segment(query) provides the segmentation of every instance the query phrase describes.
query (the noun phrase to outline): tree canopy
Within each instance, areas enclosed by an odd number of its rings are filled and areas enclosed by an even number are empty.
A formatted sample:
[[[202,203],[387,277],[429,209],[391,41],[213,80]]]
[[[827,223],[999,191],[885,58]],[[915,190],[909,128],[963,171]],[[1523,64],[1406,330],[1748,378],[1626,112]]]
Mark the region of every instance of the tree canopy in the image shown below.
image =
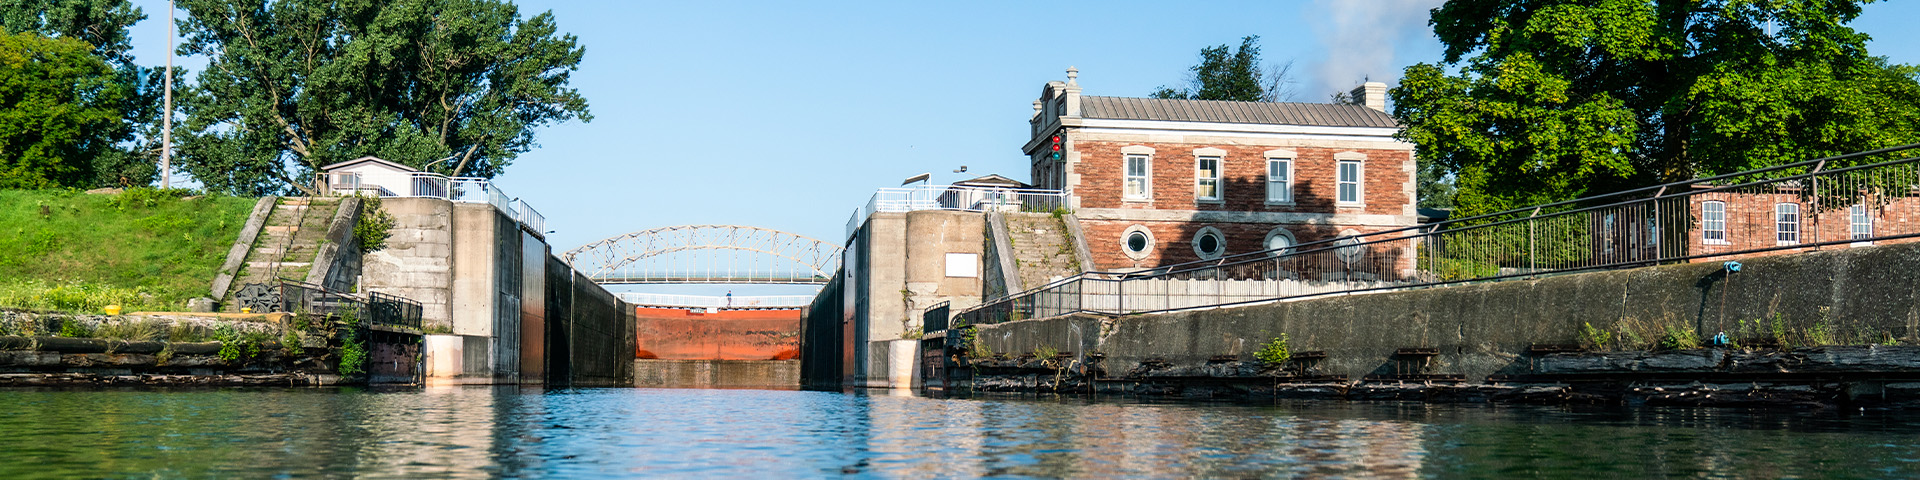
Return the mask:
[[[513,4],[495,0],[182,0],[178,4],[192,14],[182,24],[182,53],[210,56],[210,63],[182,103],[187,115],[181,155],[183,167],[211,189],[246,194],[313,189],[313,175],[320,166],[369,155],[449,175],[493,177],[535,144],[535,128],[572,119],[591,120],[586,100],[566,84],[585,53],[572,35],[559,34],[551,13],[523,19]]]
[[[34,33],[0,34],[0,188],[82,187],[92,185],[97,177],[93,159],[106,155],[129,130],[121,115],[121,107],[130,93],[114,74],[114,70],[92,52],[93,46],[72,38],[51,38]]]
[[[1832,0],[1753,1],[1749,0],[1453,0],[1433,10],[1430,22],[1446,50],[1442,63],[1411,65],[1392,94],[1394,116],[1406,126],[1402,136],[1416,145],[1418,155],[1458,180],[1456,203],[1468,215],[1912,142],[1920,139],[1920,70],[1867,54],[1867,36],[1848,27],[1866,1]]]
[[[87,142],[87,146],[70,150],[64,154],[85,156],[62,158],[62,163],[77,170],[47,173],[47,178],[58,178],[54,185],[72,187],[145,185],[157,176],[158,133],[162,79],[155,69],[135,65],[130,54],[129,27],[147,17],[127,0],[0,0],[0,28],[8,32],[71,40],[87,47],[82,50],[105,62],[110,68],[105,71],[88,70],[88,80],[67,85],[84,90],[104,79],[118,85],[115,89],[118,101],[108,104],[97,98],[87,98],[82,110],[109,108],[115,111],[123,125],[119,128],[88,129],[88,135],[104,136]],[[76,177],[74,172],[86,172]]]
[[[1236,50],[1225,44],[1203,48],[1200,53],[1200,63],[1192,66],[1188,87],[1177,90],[1163,85],[1149,96],[1154,98],[1244,101],[1287,101],[1292,95],[1291,62],[1276,65],[1262,69],[1257,36],[1246,36]]]

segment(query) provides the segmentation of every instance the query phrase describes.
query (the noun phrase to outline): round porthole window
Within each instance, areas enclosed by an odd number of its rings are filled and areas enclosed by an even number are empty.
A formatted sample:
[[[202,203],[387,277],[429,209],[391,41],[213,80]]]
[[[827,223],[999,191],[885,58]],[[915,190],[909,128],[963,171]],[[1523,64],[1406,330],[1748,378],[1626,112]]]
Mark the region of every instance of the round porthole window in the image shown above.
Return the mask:
[[[1151,254],[1155,242],[1151,231],[1142,225],[1133,225],[1126,229],[1121,235],[1120,241],[1123,254],[1134,260],[1143,260]]]
[[[1339,246],[1335,249],[1335,256],[1350,267],[1354,263],[1359,261],[1367,252],[1367,246],[1362,244],[1359,232],[1350,229],[1342,232],[1339,239],[1334,243]]]
[[[1270,256],[1280,256],[1291,253],[1291,248],[1297,243],[1292,233],[1283,227],[1277,227],[1268,233],[1263,245],[1264,249],[1268,251]]]
[[[1196,232],[1192,241],[1195,254],[1202,259],[1215,259],[1220,257],[1224,254],[1226,247],[1223,233],[1215,227],[1207,226]]]

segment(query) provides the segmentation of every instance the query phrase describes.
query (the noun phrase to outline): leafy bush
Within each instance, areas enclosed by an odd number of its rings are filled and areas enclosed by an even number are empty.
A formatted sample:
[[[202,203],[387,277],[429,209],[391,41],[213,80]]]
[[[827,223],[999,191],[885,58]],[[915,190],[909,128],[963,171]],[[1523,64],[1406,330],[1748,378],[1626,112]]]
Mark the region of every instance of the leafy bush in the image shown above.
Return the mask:
[[[1272,365],[1282,365],[1290,361],[1291,355],[1289,342],[1287,334],[1281,333],[1262,346],[1259,350],[1254,353],[1255,358],[1265,364]]]
[[[396,220],[384,209],[379,196],[366,196],[361,198],[361,212],[359,219],[354,228],[354,234],[357,245],[362,253],[370,253],[384,248],[391,233],[391,228],[396,224]]]
[[[366,359],[366,352],[364,343],[359,340],[353,330],[349,329],[344,337],[341,349],[338,370],[342,375],[356,375],[364,372],[364,366]]]
[[[243,332],[229,325],[223,325],[215,330],[214,336],[222,345],[216,356],[226,361],[247,360],[259,356],[262,346],[270,337],[264,333],[256,332]]]

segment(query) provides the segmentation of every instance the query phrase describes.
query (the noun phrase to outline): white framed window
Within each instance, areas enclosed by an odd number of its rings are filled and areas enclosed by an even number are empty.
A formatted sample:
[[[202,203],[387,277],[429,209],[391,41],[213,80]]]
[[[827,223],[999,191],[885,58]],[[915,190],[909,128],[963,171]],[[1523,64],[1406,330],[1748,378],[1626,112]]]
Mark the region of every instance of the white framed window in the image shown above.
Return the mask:
[[[1721,201],[1707,201],[1702,204],[1702,239],[1704,244],[1725,245],[1730,243],[1727,236],[1726,223],[1726,203]]]
[[[1358,206],[1364,203],[1364,177],[1363,163],[1366,156],[1352,152],[1342,152],[1334,155],[1337,163],[1336,176],[1336,205],[1343,206]]]
[[[1222,198],[1220,185],[1221,177],[1221,157],[1215,156],[1197,156],[1195,179],[1196,177],[1195,196],[1196,200],[1217,202]]]
[[[1850,207],[1849,216],[1849,238],[1859,243],[1866,242],[1874,236],[1874,225],[1870,210],[1864,205],[1855,205]]]
[[[1124,199],[1131,200],[1149,200],[1151,195],[1150,155],[1142,154],[1126,154],[1124,162]]]
[[[1274,157],[1267,159],[1267,197],[1266,202],[1270,204],[1293,204],[1292,187],[1292,158]]]
[[[1224,255],[1226,248],[1224,235],[1217,227],[1207,226],[1198,230],[1192,240],[1192,246],[1196,255],[1203,260],[1217,259]]]
[[[1794,245],[1800,243],[1800,214],[1799,205],[1794,203],[1778,203],[1776,207],[1776,221],[1777,243],[1781,245]]]

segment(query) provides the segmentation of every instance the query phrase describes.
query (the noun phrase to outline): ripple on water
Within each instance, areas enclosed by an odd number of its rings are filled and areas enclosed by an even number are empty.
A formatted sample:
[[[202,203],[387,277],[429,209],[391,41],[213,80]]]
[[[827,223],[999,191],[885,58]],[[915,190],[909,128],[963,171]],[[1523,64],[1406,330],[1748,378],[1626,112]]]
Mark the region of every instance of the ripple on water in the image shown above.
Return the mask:
[[[392,391],[342,389],[133,391],[129,390],[0,390],[0,478],[353,476],[424,478],[517,477],[806,477],[851,474],[880,477],[1205,477],[1302,476],[1479,478],[1497,476],[1920,477],[1914,413],[1751,412],[1734,410],[1511,407],[1373,403],[1200,404],[991,397],[952,399],[841,392],[645,389],[528,390],[509,387],[467,387]]]

